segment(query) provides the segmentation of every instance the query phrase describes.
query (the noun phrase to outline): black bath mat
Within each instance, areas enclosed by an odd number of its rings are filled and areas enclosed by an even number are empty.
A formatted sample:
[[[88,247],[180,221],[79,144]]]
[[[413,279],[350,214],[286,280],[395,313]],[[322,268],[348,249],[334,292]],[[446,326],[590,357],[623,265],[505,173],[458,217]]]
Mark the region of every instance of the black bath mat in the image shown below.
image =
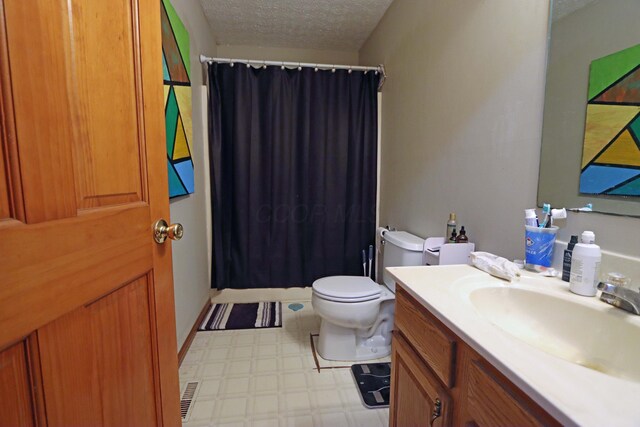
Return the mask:
[[[390,389],[391,363],[372,363],[370,364],[355,364],[351,366],[351,371],[358,389],[364,406],[371,409],[389,407]]]
[[[281,314],[281,302],[260,302],[258,303],[245,303],[213,304],[204,320],[198,328],[199,331],[226,330],[281,327],[282,323]]]

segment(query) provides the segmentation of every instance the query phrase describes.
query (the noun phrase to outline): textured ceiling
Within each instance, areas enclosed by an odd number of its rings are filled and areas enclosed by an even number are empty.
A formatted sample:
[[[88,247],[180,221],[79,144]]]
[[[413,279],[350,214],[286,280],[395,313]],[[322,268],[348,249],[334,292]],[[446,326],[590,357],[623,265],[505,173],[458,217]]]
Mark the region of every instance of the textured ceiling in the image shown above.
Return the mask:
[[[597,0],[553,0],[553,21],[556,21],[593,2]]]
[[[225,45],[253,45],[258,46],[300,48],[327,50],[358,50],[366,40],[384,14],[392,0],[199,0],[218,44]]]

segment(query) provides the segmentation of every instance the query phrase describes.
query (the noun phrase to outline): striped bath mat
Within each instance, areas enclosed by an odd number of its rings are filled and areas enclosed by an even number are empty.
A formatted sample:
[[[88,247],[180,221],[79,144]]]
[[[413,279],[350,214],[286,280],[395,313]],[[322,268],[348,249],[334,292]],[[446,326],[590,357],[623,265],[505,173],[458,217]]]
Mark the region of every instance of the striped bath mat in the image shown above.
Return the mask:
[[[213,304],[204,320],[199,327],[198,331],[227,330],[241,329],[264,328],[281,327],[282,323],[281,318],[281,302],[259,302],[257,303],[243,303]]]

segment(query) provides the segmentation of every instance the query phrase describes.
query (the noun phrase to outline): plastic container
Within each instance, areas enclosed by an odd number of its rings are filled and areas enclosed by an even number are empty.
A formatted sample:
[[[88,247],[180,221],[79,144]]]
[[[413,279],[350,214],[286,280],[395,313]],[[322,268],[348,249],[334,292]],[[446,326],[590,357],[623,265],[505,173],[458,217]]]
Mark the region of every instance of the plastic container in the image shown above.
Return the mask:
[[[525,226],[525,268],[532,271],[538,271],[540,267],[550,268],[552,262],[556,236],[558,229],[557,225],[547,228],[542,228],[530,226]]]
[[[598,277],[601,259],[601,251],[599,246],[595,244],[595,236],[593,232],[589,231],[583,231],[581,238],[581,243],[576,244],[573,250],[572,255],[570,279],[570,291],[579,295],[588,296],[595,296],[597,292]]]

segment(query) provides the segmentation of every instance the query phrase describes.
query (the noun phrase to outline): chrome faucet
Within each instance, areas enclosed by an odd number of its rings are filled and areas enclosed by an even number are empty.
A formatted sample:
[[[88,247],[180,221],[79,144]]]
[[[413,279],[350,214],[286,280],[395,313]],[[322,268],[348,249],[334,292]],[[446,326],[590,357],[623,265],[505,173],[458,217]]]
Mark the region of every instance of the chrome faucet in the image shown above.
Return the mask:
[[[610,283],[600,282],[597,286],[598,289],[602,291],[600,299],[605,302],[614,306],[630,312],[637,315],[640,315],[640,293],[624,287],[611,284]]]

